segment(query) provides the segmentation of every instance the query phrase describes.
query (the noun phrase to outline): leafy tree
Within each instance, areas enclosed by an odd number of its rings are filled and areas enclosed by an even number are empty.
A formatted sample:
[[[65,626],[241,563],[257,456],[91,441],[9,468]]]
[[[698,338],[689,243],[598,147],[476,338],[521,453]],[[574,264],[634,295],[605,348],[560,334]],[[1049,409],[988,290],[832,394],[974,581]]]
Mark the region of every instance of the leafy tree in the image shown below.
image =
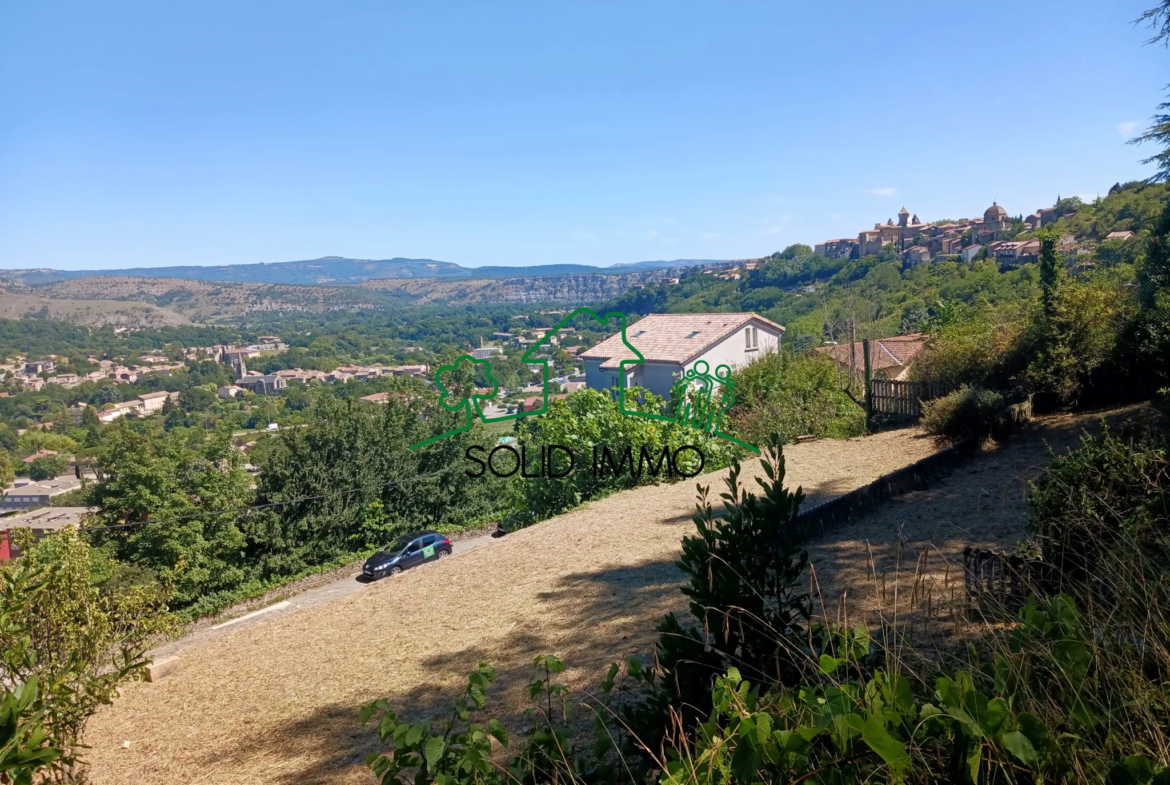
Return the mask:
[[[29,467],[29,478],[35,481],[41,481],[56,478],[68,470],[68,462],[64,457],[57,455],[40,456],[33,460]]]
[[[0,491],[15,479],[15,472],[11,455],[5,450],[0,447]]]
[[[87,721],[99,706],[111,704],[123,684],[141,676],[147,662],[145,651],[154,636],[171,628],[160,586],[150,581],[134,580],[126,570],[89,547],[73,528],[68,528],[35,542],[25,529],[17,539],[23,554],[21,560],[0,565],[0,670],[4,683],[38,684],[40,692],[36,704],[42,714],[47,743],[61,753],[57,765],[69,773],[80,759],[80,740]]]
[[[468,478],[463,455],[468,446],[485,442],[477,427],[414,451],[409,446],[452,429],[457,417],[436,404],[432,393],[426,405],[416,386],[411,393],[403,390],[378,407],[331,399],[320,400],[307,427],[282,429],[262,464],[257,502],[280,505],[248,520],[248,558],[264,577],[286,575],[338,557],[385,545],[397,534],[424,527],[456,526],[490,520],[501,513],[509,497],[496,477]]]
[[[152,570],[164,584],[173,588],[173,601],[180,606],[189,605],[208,592],[232,588],[244,581],[249,567],[245,557],[246,540],[235,510],[252,502],[251,477],[243,470],[241,454],[230,446],[230,432],[221,429],[193,450],[178,430],[154,439],[117,423],[109,437],[107,447],[98,460],[99,481],[93,486],[90,499],[99,509],[93,520],[95,531],[90,535],[95,543],[109,545],[120,560]]]
[[[1140,24],[1145,23],[1156,32],[1148,41],[1147,44],[1157,44],[1170,45],[1170,0],[1162,0],[1158,5],[1144,12],[1135,23]]]

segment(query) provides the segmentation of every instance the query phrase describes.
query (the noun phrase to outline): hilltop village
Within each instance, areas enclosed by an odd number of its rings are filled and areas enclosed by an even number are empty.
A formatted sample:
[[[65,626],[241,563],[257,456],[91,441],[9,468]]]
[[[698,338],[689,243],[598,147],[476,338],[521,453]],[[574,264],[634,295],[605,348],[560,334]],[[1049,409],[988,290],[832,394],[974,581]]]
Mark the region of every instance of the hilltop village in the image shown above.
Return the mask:
[[[873,229],[862,230],[856,238],[843,238],[827,240],[815,246],[815,253],[830,259],[856,259],[879,252],[888,246],[893,248],[905,265],[912,266],[942,260],[961,260],[969,262],[981,255],[994,259],[1005,269],[1037,261],[1040,247],[1039,240],[1012,241],[1017,235],[1049,225],[1061,219],[1075,216],[1075,206],[1043,208],[1023,218],[1011,218],[1002,206],[994,202],[984,212],[982,218],[922,222],[904,207],[900,210],[896,224],[891,217],[885,224],[875,223]],[[1061,251],[1078,252],[1076,239],[1071,233],[1062,236]],[[1133,231],[1119,231],[1108,235],[1105,240],[1125,240],[1134,235]]]

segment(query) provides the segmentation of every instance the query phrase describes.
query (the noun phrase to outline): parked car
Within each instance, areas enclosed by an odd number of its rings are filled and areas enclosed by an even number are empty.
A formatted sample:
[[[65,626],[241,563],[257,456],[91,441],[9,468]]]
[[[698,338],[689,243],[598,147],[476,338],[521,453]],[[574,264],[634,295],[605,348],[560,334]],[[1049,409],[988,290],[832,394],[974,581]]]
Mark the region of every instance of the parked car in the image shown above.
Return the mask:
[[[405,570],[420,564],[445,558],[452,553],[452,542],[443,535],[433,531],[421,531],[402,536],[390,546],[368,558],[363,567],[363,573],[367,578],[376,579],[398,574]]]

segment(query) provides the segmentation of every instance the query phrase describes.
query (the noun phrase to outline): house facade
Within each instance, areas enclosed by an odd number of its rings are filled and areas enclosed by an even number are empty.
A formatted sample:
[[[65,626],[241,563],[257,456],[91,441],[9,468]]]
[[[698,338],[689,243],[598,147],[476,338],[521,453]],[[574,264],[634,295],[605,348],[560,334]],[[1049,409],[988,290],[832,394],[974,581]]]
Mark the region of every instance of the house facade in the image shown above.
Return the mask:
[[[702,360],[712,372],[722,364],[733,369],[744,366],[780,348],[784,327],[753,313],[719,313],[715,314],[651,314],[626,328],[626,339],[644,356],[644,363],[626,366],[623,381],[621,362],[637,358],[623,342],[621,333],[615,334],[579,355],[585,362],[585,383],[589,389],[614,390],[622,387],[642,387],[667,400],[677,379]]]

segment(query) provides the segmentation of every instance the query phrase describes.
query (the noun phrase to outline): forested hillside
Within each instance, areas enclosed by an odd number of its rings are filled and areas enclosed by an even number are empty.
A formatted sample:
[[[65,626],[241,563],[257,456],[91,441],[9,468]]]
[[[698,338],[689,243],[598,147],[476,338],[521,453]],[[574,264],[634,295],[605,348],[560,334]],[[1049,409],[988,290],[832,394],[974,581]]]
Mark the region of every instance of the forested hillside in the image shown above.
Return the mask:
[[[660,284],[629,292],[605,305],[628,313],[738,311],[755,311],[787,327],[786,340],[794,349],[809,349],[827,340],[847,341],[846,326],[852,318],[858,338],[881,337],[919,330],[942,303],[983,304],[1010,311],[1024,309],[1039,296],[1039,270],[1035,264],[1003,272],[993,259],[977,258],[972,264],[946,261],[905,268],[891,246],[858,260],[827,259],[814,253],[809,246],[796,244],[772,255],[757,270],[745,271],[739,280],[724,280],[692,270],[678,285]],[[1057,207],[1076,210],[1051,226],[1058,234],[1070,234],[1086,254],[1065,259],[1081,276],[1108,275],[1111,269],[1132,277],[1134,262],[1170,194],[1170,187],[1137,182],[1114,186],[1107,196],[1088,205],[1075,198],[1058,200]],[[1138,235],[1129,240],[1102,241],[1110,232],[1132,230]],[[1015,239],[1031,239],[1035,234],[1027,231]]]

